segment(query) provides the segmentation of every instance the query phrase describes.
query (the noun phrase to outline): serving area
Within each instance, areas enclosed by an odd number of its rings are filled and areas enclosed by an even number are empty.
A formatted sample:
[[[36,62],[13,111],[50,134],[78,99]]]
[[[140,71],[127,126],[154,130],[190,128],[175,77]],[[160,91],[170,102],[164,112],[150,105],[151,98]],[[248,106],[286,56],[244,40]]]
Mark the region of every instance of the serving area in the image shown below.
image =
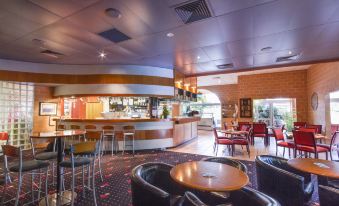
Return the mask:
[[[134,138],[136,150],[153,149],[161,149],[177,146],[195,138],[198,136],[197,123],[200,119],[199,117],[183,117],[179,118],[160,119],[154,118],[141,118],[133,119],[134,118],[125,119],[55,119],[59,128],[61,124],[66,129],[71,129],[72,126],[77,125],[81,129],[86,130],[86,125],[93,125],[99,130],[106,126],[113,126],[115,131],[118,148],[122,149],[123,130],[123,126],[129,125],[135,127],[135,134]]]

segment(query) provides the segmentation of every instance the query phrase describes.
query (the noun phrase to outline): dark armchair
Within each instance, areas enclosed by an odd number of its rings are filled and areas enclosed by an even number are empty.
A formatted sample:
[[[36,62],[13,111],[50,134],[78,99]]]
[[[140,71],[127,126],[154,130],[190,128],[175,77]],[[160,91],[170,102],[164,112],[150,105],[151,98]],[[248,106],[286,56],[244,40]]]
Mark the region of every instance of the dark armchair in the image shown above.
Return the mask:
[[[319,185],[319,195],[320,205],[323,206],[338,206],[339,200],[339,189],[327,186],[321,185]]]
[[[258,190],[278,200],[283,206],[287,206],[291,205],[296,206],[303,206],[311,197],[314,190],[314,186],[311,180],[311,175],[297,170],[289,166],[286,159],[280,157],[265,155],[257,156],[255,161],[256,163],[257,176]]]
[[[170,171],[173,166],[168,164],[160,163],[146,163],[136,167],[132,170],[131,177],[132,202],[134,206],[160,206],[168,206],[176,204],[176,203],[185,192],[186,191],[173,181],[170,176]]]
[[[199,194],[197,198],[197,196],[189,192],[185,194],[185,198],[182,198],[180,203],[184,203],[182,204],[178,204],[175,206],[205,206],[209,205],[238,206],[280,206],[280,204],[275,200],[267,195],[264,194],[256,190],[252,189],[248,187],[245,187],[240,190],[230,192],[229,194],[230,196],[221,203],[219,202],[219,198],[217,201],[207,204],[203,202],[198,198],[200,198]]]

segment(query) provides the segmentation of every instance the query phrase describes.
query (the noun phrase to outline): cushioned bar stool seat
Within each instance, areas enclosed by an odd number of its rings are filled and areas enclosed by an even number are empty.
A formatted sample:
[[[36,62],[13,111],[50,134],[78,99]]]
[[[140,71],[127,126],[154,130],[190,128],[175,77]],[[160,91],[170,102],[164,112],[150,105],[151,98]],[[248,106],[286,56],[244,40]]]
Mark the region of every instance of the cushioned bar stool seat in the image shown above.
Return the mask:
[[[34,160],[30,160],[28,161],[24,161],[22,164],[22,172],[25,172],[40,169],[45,168],[49,166],[49,163],[44,161]],[[20,170],[20,164],[18,163],[14,163],[16,164],[10,167],[9,166],[9,171],[14,172],[19,172]]]
[[[49,160],[56,159],[57,157],[57,152],[42,152],[44,153],[37,154],[35,155],[35,159],[38,160]]]

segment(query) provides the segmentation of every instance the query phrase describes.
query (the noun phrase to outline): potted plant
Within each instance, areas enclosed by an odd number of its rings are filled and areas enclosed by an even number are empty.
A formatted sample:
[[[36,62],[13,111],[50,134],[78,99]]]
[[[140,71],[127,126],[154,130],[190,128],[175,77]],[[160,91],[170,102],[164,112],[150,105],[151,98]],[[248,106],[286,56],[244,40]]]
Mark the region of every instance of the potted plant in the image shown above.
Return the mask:
[[[163,109],[162,116],[164,119],[168,119],[167,118],[169,114],[169,109],[168,111],[167,106],[164,106]]]

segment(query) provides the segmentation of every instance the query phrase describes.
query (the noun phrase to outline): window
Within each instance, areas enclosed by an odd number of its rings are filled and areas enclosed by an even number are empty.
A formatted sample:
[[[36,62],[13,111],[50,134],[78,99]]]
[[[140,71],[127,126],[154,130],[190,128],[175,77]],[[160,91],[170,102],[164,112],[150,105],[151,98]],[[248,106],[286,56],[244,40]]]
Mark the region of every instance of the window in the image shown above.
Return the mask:
[[[32,128],[34,104],[33,105],[34,97],[34,86],[28,83],[8,82],[0,81],[0,131],[5,131],[9,133],[10,137],[9,143],[16,146],[20,145],[25,147],[29,147],[29,139],[28,135]]]
[[[285,125],[285,127],[288,131],[292,131],[293,123],[296,119],[296,110],[295,106],[296,104],[296,100],[294,99],[257,99],[259,100],[254,100],[253,105],[254,122],[264,122],[269,126],[278,127],[282,127],[280,126]]]
[[[339,124],[339,91],[337,92],[330,93],[330,108],[331,124]]]

